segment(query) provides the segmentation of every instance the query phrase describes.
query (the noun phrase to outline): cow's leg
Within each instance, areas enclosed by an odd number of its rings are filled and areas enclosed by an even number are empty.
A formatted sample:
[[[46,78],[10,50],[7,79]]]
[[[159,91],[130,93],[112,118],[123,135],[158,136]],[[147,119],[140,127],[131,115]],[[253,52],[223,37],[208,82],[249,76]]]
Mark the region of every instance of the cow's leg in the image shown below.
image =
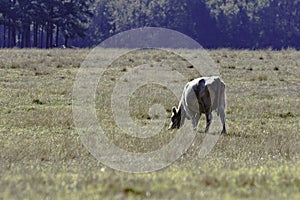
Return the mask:
[[[206,134],[209,130],[210,125],[212,120],[212,113],[210,112],[211,113],[206,113],[206,127],[205,132]]]
[[[220,116],[223,127],[221,134],[222,133],[223,134],[224,133],[225,135],[226,131],[226,120],[225,111],[223,108],[220,112]]]
[[[201,117],[201,113],[195,113],[195,114],[192,120],[193,130],[196,131],[197,130],[197,126],[200,118]]]

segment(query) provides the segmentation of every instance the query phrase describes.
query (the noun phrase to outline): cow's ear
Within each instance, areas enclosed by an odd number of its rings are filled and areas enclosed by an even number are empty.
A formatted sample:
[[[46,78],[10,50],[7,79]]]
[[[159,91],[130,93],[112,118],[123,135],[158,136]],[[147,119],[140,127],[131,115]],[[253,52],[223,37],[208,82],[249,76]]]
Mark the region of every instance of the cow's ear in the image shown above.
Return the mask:
[[[175,106],[173,108],[172,106],[172,111],[174,115],[177,113],[177,110]]]

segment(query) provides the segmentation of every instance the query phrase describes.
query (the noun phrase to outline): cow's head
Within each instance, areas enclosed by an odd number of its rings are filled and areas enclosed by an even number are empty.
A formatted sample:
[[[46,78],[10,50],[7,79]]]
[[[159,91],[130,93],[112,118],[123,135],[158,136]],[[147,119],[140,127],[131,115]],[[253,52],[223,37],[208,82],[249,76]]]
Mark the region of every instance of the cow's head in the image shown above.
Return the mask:
[[[179,129],[181,124],[181,109],[178,109],[177,111],[176,107],[173,107],[172,110],[171,121],[169,127],[169,129]]]

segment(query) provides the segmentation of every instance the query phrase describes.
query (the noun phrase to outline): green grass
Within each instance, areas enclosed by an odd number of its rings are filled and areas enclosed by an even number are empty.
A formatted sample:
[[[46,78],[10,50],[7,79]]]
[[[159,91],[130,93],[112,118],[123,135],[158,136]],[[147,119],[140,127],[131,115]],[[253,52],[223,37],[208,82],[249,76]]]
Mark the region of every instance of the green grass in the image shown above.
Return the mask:
[[[78,68],[90,50],[9,50],[1,49],[0,54],[0,154],[0,199],[181,199],[300,199],[300,193],[300,95],[300,52],[292,50],[280,51],[238,51],[223,49],[208,52],[219,66],[222,77],[227,87],[227,124],[228,134],[220,137],[215,147],[205,158],[201,159],[197,156],[204,136],[205,119],[201,120],[194,144],[183,156],[169,167],[155,172],[142,174],[133,174],[116,171],[105,166],[94,158],[84,147],[74,125],[72,115],[72,95],[73,85]],[[187,81],[200,75],[186,60],[171,53],[144,50],[125,55],[116,60],[105,72],[98,85],[96,99],[96,106],[99,123],[107,132],[114,133],[110,138],[114,143],[127,150],[140,152],[154,150],[161,147],[173,138],[174,132],[163,129],[160,133],[149,139],[138,139],[130,137],[116,127],[110,106],[110,95],[116,83],[125,73],[129,72],[139,65],[153,60],[157,63],[164,63],[183,74]],[[168,88],[155,85],[147,85],[136,90],[130,101],[130,116],[140,125],[149,124],[152,119],[147,110],[155,103],[160,103],[166,107],[168,118],[172,107],[178,103]],[[191,54],[198,56],[197,51],[182,50],[183,54]],[[116,53],[120,50],[110,50]]]

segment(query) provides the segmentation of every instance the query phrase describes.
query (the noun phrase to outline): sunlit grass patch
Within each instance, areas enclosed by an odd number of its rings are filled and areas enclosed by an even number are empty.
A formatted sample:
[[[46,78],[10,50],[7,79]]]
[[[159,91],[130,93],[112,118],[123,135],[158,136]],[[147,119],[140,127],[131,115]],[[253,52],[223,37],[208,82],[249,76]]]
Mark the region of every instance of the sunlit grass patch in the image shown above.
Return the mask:
[[[74,125],[72,113],[72,97],[73,85],[78,68],[88,53],[88,49],[81,50],[77,49],[29,50],[16,49],[12,50],[0,50],[0,113],[0,199],[134,199],[300,199],[300,185],[299,172],[300,144],[299,69],[300,57],[298,52],[294,50],[282,51],[214,50],[208,52],[220,67],[220,73],[226,85],[227,99],[227,135],[221,135],[217,143],[209,154],[204,158],[199,158],[198,154],[203,142],[205,121],[204,115],[200,121],[196,135],[191,147],[176,161],[168,167],[155,172],[143,174],[132,174],[113,170],[93,157],[83,145]],[[151,138],[139,139],[130,136],[116,126],[111,106],[111,94],[117,82],[124,75],[150,60],[167,65],[173,70],[178,71],[185,76],[187,81],[201,75],[185,60],[169,52],[144,50],[124,55],[117,59],[104,73],[98,84],[96,95],[96,110],[99,123],[107,133],[112,142],[122,148],[134,152],[144,152],[153,151],[162,147],[175,137],[176,131],[167,131],[172,106],[178,105],[178,100],[167,87],[151,84],[140,87],[130,97],[130,116],[135,123],[145,126],[156,120],[166,117],[166,123],[160,133]],[[149,115],[151,105],[161,103],[166,109],[166,116]],[[197,51],[180,50],[184,53],[198,57]],[[113,56],[119,49],[109,51],[108,56]]]

